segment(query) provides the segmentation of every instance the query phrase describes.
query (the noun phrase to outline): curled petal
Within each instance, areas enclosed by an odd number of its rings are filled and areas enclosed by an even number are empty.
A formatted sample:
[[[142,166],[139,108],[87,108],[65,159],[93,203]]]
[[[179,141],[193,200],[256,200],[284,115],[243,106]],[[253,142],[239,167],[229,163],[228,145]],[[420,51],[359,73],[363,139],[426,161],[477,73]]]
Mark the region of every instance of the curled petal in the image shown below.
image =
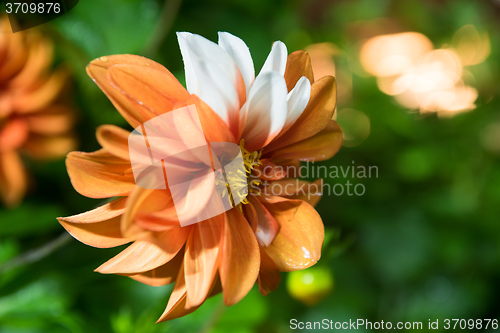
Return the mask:
[[[147,213],[153,213],[160,212],[172,206],[172,198],[168,190],[160,190],[148,189],[137,186],[133,190],[128,197],[126,210],[122,218],[122,233],[128,237],[137,237],[137,231],[142,232],[143,230],[139,231],[135,222],[138,217],[142,219],[147,218]]]
[[[225,304],[229,306],[238,303],[251,289],[257,279],[260,265],[260,258],[259,247],[252,229],[242,214],[236,209],[231,209],[226,213],[225,228],[223,240],[223,249],[221,261],[220,272]]]
[[[282,77],[285,72],[287,60],[287,49],[285,44],[281,41],[277,41],[273,43],[272,49],[265,62],[259,74],[260,75],[270,71],[274,71],[278,72]]]
[[[208,105],[195,95],[192,95],[188,98],[187,105],[195,105],[206,139],[209,142],[227,142],[236,143],[236,140],[233,134],[225,122],[221,119],[219,115],[212,110]],[[216,128],[218,130],[212,130]]]
[[[173,228],[160,232],[152,232],[148,235],[144,236],[144,239],[147,241],[155,244],[159,247],[165,252],[173,258],[185,244],[192,227],[193,226],[187,226],[185,227],[177,227]]]
[[[125,209],[125,205],[127,198],[123,197],[112,201],[91,211],[72,216],[58,218],[59,223],[75,238],[81,242],[88,245],[100,248],[109,248],[125,244],[133,241],[123,237],[120,228],[120,219]]]
[[[76,215],[65,217],[57,218],[66,222],[80,224],[84,224],[100,222],[121,216],[125,210],[125,205],[128,198],[124,197],[112,201],[90,211],[86,212]]]
[[[131,239],[123,238],[120,229],[120,216],[107,220],[91,223],[72,223],[65,220],[65,218],[58,218],[59,223],[77,240],[87,245],[99,248],[109,248],[114,247],[128,243],[132,241]]]
[[[197,79],[201,87],[203,87],[197,95],[215,111],[230,128],[236,128],[238,124],[236,116],[240,106],[240,100],[237,88],[227,76],[221,74],[215,64],[207,60],[204,61],[201,60],[193,62],[193,66],[197,74]]]
[[[334,113],[336,105],[336,86],[335,79],[330,76],[326,76],[313,84],[311,88],[311,95],[308,104],[296,122],[281,136],[266,147],[264,152],[267,153],[275,150],[309,138],[316,134],[326,127],[331,119]]]
[[[325,128],[312,137],[277,150],[273,154],[273,158],[284,159],[296,159],[302,161],[321,161],[329,159],[339,151],[342,145],[343,139],[343,134],[341,129],[337,122],[333,120],[330,120]]]
[[[175,106],[178,101],[184,101],[190,96],[186,90],[170,72],[153,68],[138,65],[122,64],[118,64],[110,67],[107,72],[107,76],[111,84],[117,88],[121,93],[129,99],[130,103],[144,118],[151,119],[151,118],[175,109]]]
[[[127,195],[134,189],[135,185],[133,174],[129,162],[114,156],[103,150],[99,150],[93,153],[71,152],[66,159],[66,165],[72,184],[76,191],[85,196],[93,198],[106,198],[116,196],[123,196]]]
[[[263,248],[260,248],[261,262],[258,279],[259,290],[262,295],[266,296],[271,292],[277,289],[279,285],[281,277],[280,278],[280,273],[276,265]]]
[[[203,37],[198,35],[185,32],[178,32],[177,35],[180,48],[184,63],[186,78],[186,85],[189,92],[198,96],[205,102],[231,127],[237,126],[236,113],[243,104],[246,90],[243,78],[234,60],[223,48]]]
[[[186,243],[186,253],[184,259],[184,270],[188,296],[189,306],[197,306],[204,302],[209,293],[219,265],[219,252],[221,245],[222,234],[224,230],[224,215],[218,216],[193,225],[192,231]]]
[[[277,234],[279,230],[279,225],[263,204],[257,199],[252,196],[249,196],[248,199],[252,205],[255,210],[257,217],[257,222],[258,224],[255,233],[257,240],[261,246],[267,246],[272,243]]]
[[[291,91],[296,85],[300,78],[305,77],[309,80],[311,84],[314,82],[314,78],[309,54],[307,52],[300,50],[292,53],[288,56],[287,61],[286,68],[284,76],[288,87],[288,91]]]
[[[281,201],[273,204],[264,203],[265,206],[280,225],[280,231],[274,240],[265,250],[280,271],[291,271],[304,269],[313,265],[320,259],[324,236],[324,227],[321,218],[312,206],[305,202],[297,200],[293,200],[281,199]]]
[[[170,320],[181,317],[190,313],[196,310],[199,306],[194,306],[188,301],[187,288],[185,280],[184,271],[183,265],[181,265],[172,293],[171,293],[167,307],[162,315],[158,320],[157,323]],[[216,295],[222,291],[220,284],[220,280],[216,277],[213,282],[209,296],[210,297]]]
[[[99,143],[105,150],[113,155],[118,157],[124,160],[130,160],[128,144],[128,139],[130,132],[119,127],[112,125],[103,125],[97,128],[96,136]]]
[[[153,190],[136,187],[127,200],[126,210],[122,217],[121,225],[122,233],[127,237],[152,243],[156,245],[172,258],[176,255],[183,246],[191,230],[190,226],[184,227],[180,227],[177,220],[162,220],[161,214],[154,222],[156,227],[151,229],[151,223],[146,223],[148,218],[172,206],[172,199],[168,190]]]
[[[247,94],[249,89],[255,78],[255,74],[253,62],[250,52],[247,46],[244,41],[237,37],[229,33],[225,32],[219,32],[219,46],[227,52],[234,60],[239,69],[245,83]]]
[[[114,257],[103,264],[94,271],[105,274],[124,274],[139,273],[148,271],[163,265],[171,260],[175,256],[165,252],[154,244],[143,241],[136,241],[131,245]]]
[[[191,313],[196,310],[200,306],[191,306],[187,304],[187,288],[185,280],[184,267],[183,263],[182,263],[179,270],[172,293],[171,294],[166,308],[164,312],[160,317],[157,322],[157,323],[178,318]]]
[[[298,82],[296,86],[288,93],[287,98],[287,104],[288,108],[286,121],[281,133],[285,132],[295,123],[302,113],[307,105],[309,101],[311,89],[311,85],[309,80],[305,77],[302,77]]]
[[[165,264],[149,271],[137,274],[126,275],[135,280],[148,285],[153,286],[160,286],[167,285],[175,281],[176,277],[180,271],[184,256],[184,251],[180,251],[174,258]]]
[[[275,180],[284,178],[286,175],[286,170],[283,168],[270,161],[267,161],[259,170],[259,178],[266,180]]]
[[[287,179],[288,178],[300,178],[299,171],[300,173],[301,162],[298,160],[289,160],[273,159],[273,160],[277,167],[285,171]]]
[[[321,198],[322,194],[323,182],[321,178],[312,183],[298,179],[286,178],[284,179],[272,182],[262,193],[262,198],[265,200],[273,200],[272,195],[278,195],[285,198],[302,200],[305,201],[314,207],[318,203]]]
[[[240,129],[245,140],[245,147],[249,150],[257,150],[265,146],[277,136],[285,124],[287,113],[287,106],[286,99],[287,91],[284,79],[278,72],[273,71],[269,71],[257,77],[251,88],[247,101],[240,111]]]
[[[129,98],[126,96],[110,82],[108,74],[108,69],[113,66],[127,64],[141,66],[141,68],[150,68],[161,71],[167,75],[172,75],[165,67],[153,61],[143,57],[134,55],[115,55],[109,56],[101,57],[90,62],[87,67],[87,73],[107,96],[116,108],[129,124],[135,128],[150,119],[150,118],[143,115],[133,106]]]

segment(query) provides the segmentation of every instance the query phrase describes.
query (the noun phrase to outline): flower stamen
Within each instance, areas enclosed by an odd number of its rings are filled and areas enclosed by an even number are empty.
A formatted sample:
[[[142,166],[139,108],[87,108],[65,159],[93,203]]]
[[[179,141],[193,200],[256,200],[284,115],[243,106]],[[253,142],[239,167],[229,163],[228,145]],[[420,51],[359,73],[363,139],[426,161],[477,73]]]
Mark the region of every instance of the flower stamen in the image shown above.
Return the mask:
[[[227,171],[225,175],[225,180],[219,179],[215,181],[217,187],[225,186],[227,190],[232,207],[236,207],[242,212],[242,204],[248,204],[247,195],[252,194],[257,195],[261,192],[256,188],[262,184],[261,179],[253,174],[252,172],[255,168],[263,165],[260,159],[262,154],[262,150],[258,151],[250,152],[244,148],[244,139],[242,139],[239,145],[243,160],[245,171],[241,170],[241,168]],[[225,191],[223,191],[222,197],[225,197]],[[235,205],[235,197],[238,203],[239,204]]]

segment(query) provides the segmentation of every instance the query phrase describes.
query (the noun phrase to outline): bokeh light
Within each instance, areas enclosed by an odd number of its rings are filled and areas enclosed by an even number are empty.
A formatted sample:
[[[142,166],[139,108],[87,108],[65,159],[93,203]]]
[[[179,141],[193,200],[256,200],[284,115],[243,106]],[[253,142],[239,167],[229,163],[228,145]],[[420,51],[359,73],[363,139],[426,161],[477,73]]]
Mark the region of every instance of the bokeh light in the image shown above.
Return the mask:
[[[475,102],[478,96],[477,88],[465,84],[463,80],[466,76],[468,82],[474,82],[474,76],[468,71],[463,66],[476,65],[484,61],[490,53],[490,43],[487,33],[479,34],[473,25],[466,25],[457,31],[453,39],[452,46],[446,46],[434,50],[431,41],[423,34],[411,32],[376,36],[366,41],[361,48],[360,55],[360,61],[364,69],[370,74],[377,77],[377,84],[380,90],[386,94],[393,96],[403,106],[410,109],[418,109],[422,113],[436,112],[441,117],[452,116],[458,113],[472,110],[476,107]]]
[[[344,135],[344,140],[343,145],[349,147],[354,147],[359,145],[369,137],[370,131],[370,120],[366,114],[361,111],[349,108],[348,108],[337,111],[337,121],[341,127],[343,131]]]

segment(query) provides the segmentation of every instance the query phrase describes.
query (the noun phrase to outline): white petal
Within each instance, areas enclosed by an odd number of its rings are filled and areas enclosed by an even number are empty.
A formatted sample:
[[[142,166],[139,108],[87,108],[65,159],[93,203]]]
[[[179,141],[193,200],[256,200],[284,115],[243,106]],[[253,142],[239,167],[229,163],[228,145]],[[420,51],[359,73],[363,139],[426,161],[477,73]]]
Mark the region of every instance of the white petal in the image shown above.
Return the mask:
[[[192,62],[192,55],[190,49],[187,39],[187,37],[192,34],[185,32],[177,32],[178,41],[180,49],[184,64],[185,72],[185,77],[187,89],[191,94],[197,94],[199,90],[199,86],[198,81],[195,74]]]
[[[242,136],[245,140],[246,147],[253,150],[260,149],[270,142],[281,130],[286,121],[287,113],[287,87],[284,77],[279,73],[275,71],[271,71],[259,75],[256,79],[250,90],[249,95],[245,104],[240,112],[242,122],[244,122]]]
[[[266,72],[271,71],[276,71],[283,76],[285,72],[287,57],[287,49],[285,44],[281,41],[277,41],[273,44],[272,49],[265,62],[259,74],[260,75]]]
[[[236,64],[229,54],[215,43],[201,36],[185,32],[178,32],[177,35],[180,48],[186,67],[196,60],[209,60],[218,66],[220,70],[226,74],[232,82],[237,83],[238,76]],[[190,83],[186,82],[188,86],[188,90],[190,93]],[[186,81],[188,81],[188,77],[186,74]],[[189,77],[190,80],[193,77]],[[202,89],[204,87],[198,87]],[[192,69],[186,68],[188,70]]]
[[[237,37],[229,33],[225,32],[219,32],[219,46],[227,52],[234,60],[239,69],[245,83],[247,94],[255,78],[255,74],[253,61],[249,50],[247,46],[244,41]]]
[[[309,79],[303,75],[299,80],[293,89],[288,93],[287,98],[287,103],[288,109],[286,121],[282,131],[285,131],[291,127],[300,116],[304,110],[308,103],[310,98],[311,86]]]
[[[191,94],[195,94],[211,107],[230,127],[231,125],[231,119],[235,118],[240,107],[239,97],[237,93],[237,86],[241,81],[240,75],[236,64],[232,57],[223,49],[216,44],[201,36],[185,32],[178,32],[177,35],[179,44],[185,67],[186,83],[187,89]]]
[[[231,127],[236,124],[235,121],[239,104],[238,95],[236,89],[232,84],[228,77],[224,75],[220,75],[220,71],[217,70],[217,66],[212,62],[207,60],[205,61],[197,61],[193,62],[193,68],[196,75],[196,79],[200,86],[203,87],[197,94],[200,98],[216,112],[226,124]]]

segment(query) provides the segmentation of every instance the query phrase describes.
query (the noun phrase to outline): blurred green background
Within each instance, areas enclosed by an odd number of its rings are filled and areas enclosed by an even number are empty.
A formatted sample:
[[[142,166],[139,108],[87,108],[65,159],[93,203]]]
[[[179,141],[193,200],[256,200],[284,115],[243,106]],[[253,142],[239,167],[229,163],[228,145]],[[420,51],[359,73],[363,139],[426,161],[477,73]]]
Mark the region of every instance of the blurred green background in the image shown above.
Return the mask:
[[[0,332],[105,332],[128,333],[169,332],[289,332],[289,320],[310,321],[326,318],[336,321],[363,319],[374,321],[422,321],[425,328],[429,319],[461,318],[466,319],[500,319],[500,106],[499,91],[500,1],[480,0],[344,0],[277,1],[211,0],[160,1],[150,0],[84,0],[64,16],[39,28],[56,42],[57,62],[68,62],[74,77],[73,93],[80,109],[78,129],[81,151],[96,151],[95,127],[102,124],[128,126],[104,95],[86,75],[85,66],[90,60],[103,55],[129,53],[146,55],[166,66],[183,82],[183,66],[174,31],[190,31],[216,41],[218,31],[228,31],[242,38],[249,46],[258,72],[275,40],[282,40],[291,52],[316,43],[330,42],[336,45],[335,60],[338,72],[349,73],[350,80],[338,81],[349,86],[347,97],[339,98],[338,111],[348,108],[360,111],[362,120],[340,122],[347,130],[354,131],[369,118],[369,137],[352,147],[345,147],[332,159],[321,164],[347,167],[353,165],[378,166],[378,178],[350,179],[353,184],[363,183],[367,192],[362,196],[325,196],[317,207],[328,230],[322,261],[305,274],[283,274],[280,288],[265,298],[255,288],[241,303],[229,308],[223,307],[221,296],[210,299],[195,313],[175,321],[154,325],[166,305],[171,286],[150,287],[124,277],[97,274],[93,270],[122,249],[95,249],[73,240],[58,239],[62,245],[49,255],[28,264],[18,257],[57,239],[64,231],[54,218],[83,212],[100,205],[100,201],[84,198],[73,190],[62,161],[40,164],[26,160],[36,182],[22,205],[14,210],[0,209]],[[436,48],[450,43],[456,31],[466,24],[473,24],[479,32],[489,32],[492,53],[485,62],[471,69],[479,95],[475,110],[449,118],[410,112],[378,89],[376,79],[357,70],[357,53],[365,32],[359,27],[386,17],[397,31],[416,31],[428,36]],[[313,305],[307,305],[315,289],[319,289],[322,300]],[[345,179],[327,179],[332,185]],[[291,295],[302,294],[302,302]]]

